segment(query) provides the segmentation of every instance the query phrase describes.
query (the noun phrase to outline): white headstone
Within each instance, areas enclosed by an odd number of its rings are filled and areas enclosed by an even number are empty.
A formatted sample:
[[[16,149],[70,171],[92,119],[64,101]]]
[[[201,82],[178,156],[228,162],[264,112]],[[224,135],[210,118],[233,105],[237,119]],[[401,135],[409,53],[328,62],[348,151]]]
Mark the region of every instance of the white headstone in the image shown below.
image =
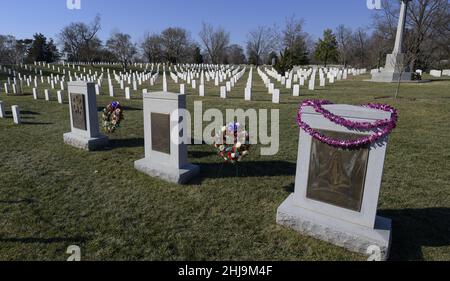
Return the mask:
[[[312,91],[315,90],[315,79],[310,79],[308,89]]]
[[[96,150],[106,146],[109,142],[108,137],[101,134],[99,128],[96,97],[95,88],[95,84],[78,81],[79,82],[71,82],[68,84],[69,102],[71,126],[71,132],[64,134],[64,142],[69,145],[86,150]]]
[[[61,91],[59,89],[57,92],[57,96],[58,102],[59,104],[63,104],[63,96]]]
[[[205,95],[205,87],[204,85],[200,85],[199,88],[199,96],[204,97]]]
[[[272,102],[278,104],[280,103],[280,90],[278,89],[274,89],[272,96]]]
[[[3,103],[4,102],[0,101],[0,118],[5,118],[5,113],[3,105]]]
[[[220,89],[220,96],[222,99],[226,99],[227,95],[226,87],[225,86],[221,86]]]
[[[188,155],[186,141],[188,137],[186,135],[180,136],[179,132],[186,132],[186,119],[180,115],[186,107],[186,95],[165,92],[146,93],[143,98],[144,102],[144,128],[145,150],[145,158],[135,162],[135,168],[139,171],[153,177],[158,177],[167,181],[179,184],[185,184],[200,171],[199,166],[192,165],[188,161]]]
[[[245,100],[247,101],[251,101],[252,93],[251,89],[250,87],[246,87],[245,90]]]
[[[298,97],[300,94],[300,86],[297,84],[296,83],[293,87],[293,95],[294,97]]]
[[[362,254],[369,254],[368,249],[375,246],[379,250],[381,259],[386,259],[389,254],[391,235],[391,220],[377,216],[377,209],[387,143],[387,138],[369,147],[349,150],[339,149],[328,145],[314,138],[303,130],[300,131],[295,191],[279,208],[277,214],[277,223],[293,229],[297,231]],[[315,111],[314,107],[304,107],[302,113],[302,121],[306,123],[312,128],[334,138],[341,139],[353,139],[362,137],[361,132],[353,131],[342,126],[337,125]],[[338,116],[344,116],[348,119],[372,123],[378,120],[391,119],[390,113],[377,110],[346,105],[329,105],[324,108]],[[365,134],[377,133],[375,129]]]
[[[13,120],[14,124],[21,124],[21,120],[20,109],[18,105],[15,105],[11,107],[13,116]]]
[[[109,93],[110,97],[114,97],[114,89],[113,85],[109,85]]]

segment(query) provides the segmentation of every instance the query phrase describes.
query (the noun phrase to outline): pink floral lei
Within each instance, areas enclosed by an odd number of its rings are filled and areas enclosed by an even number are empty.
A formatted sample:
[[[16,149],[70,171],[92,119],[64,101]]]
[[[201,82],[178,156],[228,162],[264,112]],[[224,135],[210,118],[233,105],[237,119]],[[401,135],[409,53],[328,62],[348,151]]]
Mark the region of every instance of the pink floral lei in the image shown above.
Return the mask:
[[[355,149],[375,143],[391,133],[396,128],[398,117],[397,110],[391,106],[383,104],[374,104],[362,105],[365,107],[385,111],[391,113],[391,120],[379,120],[373,123],[365,122],[355,122],[336,115],[325,109],[323,106],[333,104],[329,101],[325,100],[305,100],[300,106],[297,117],[298,126],[314,138],[333,147],[344,149]],[[312,128],[302,120],[302,112],[303,108],[309,106],[314,108],[316,112],[322,115],[327,119],[332,122],[352,130],[368,131],[372,130],[376,131],[372,135],[359,138],[355,140],[340,140],[329,137],[322,134]]]

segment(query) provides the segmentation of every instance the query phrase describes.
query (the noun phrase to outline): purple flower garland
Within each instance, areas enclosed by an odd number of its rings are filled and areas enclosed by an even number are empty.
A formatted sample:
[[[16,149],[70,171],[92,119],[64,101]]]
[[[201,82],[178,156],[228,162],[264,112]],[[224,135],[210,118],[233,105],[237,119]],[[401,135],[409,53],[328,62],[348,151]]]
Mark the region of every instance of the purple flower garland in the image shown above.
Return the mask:
[[[298,111],[297,120],[299,127],[314,138],[333,147],[344,149],[355,149],[372,144],[388,135],[396,128],[398,117],[397,110],[393,107],[383,104],[374,104],[362,105],[365,107],[385,111],[391,113],[391,120],[379,120],[373,123],[365,122],[355,122],[336,115],[325,109],[323,106],[333,104],[329,101],[325,100],[305,100],[300,106]],[[352,130],[363,130],[367,131],[371,130],[375,130],[374,134],[354,140],[337,140],[322,134],[312,128],[302,120],[302,112],[303,108],[309,106],[314,108],[316,112],[322,115],[327,119],[332,122]]]

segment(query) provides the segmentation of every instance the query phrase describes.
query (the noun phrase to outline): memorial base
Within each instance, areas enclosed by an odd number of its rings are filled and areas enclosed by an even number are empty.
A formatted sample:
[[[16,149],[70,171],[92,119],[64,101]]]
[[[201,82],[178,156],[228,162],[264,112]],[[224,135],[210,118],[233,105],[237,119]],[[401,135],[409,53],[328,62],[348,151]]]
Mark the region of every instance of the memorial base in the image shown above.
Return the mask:
[[[99,137],[93,138],[85,138],[81,136],[73,134],[74,133],[67,133],[65,134],[64,135],[64,143],[83,150],[92,151],[99,150],[103,148],[109,144],[109,139],[107,136],[101,135]]]
[[[377,246],[381,251],[381,260],[387,260],[389,256],[391,237],[391,220],[380,217],[376,217],[375,229],[370,228],[355,224],[305,209],[297,205],[294,200],[294,195],[292,195],[278,208],[277,215],[277,223],[281,225],[292,229],[302,234],[308,235],[313,237],[347,249],[350,251],[366,255],[373,255],[367,252],[370,246]]]
[[[159,164],[152,164],[149,160],[145,159],[140,160],[136,161],[134,165],[136,170],[137,170],[152,177],[156,177],[172,183],[181,184],[185,184],[187,183],[200,172],[200,167],[195,165],[189,164],[179,170],[173,167],[169,167],[163,166]]]
[[[412,73],[406,72],[401,74],[396,72],[391,72],[383,71],[381,72],[372,74],[372,79],[368,81],[372,82],[391,83],[398,83],[400,78],[401,83],[409,82],[413,82],[412,77]]]

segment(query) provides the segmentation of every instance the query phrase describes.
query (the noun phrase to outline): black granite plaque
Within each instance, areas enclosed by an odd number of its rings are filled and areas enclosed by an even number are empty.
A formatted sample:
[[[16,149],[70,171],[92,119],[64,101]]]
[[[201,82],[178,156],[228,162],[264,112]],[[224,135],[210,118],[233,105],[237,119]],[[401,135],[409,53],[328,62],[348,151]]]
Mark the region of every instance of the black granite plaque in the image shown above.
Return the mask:
[[[364,148],[356,150],[346,150],[334,148],[315,139],[312,142],[307,193],[307,198],[326,203],[343,208],[359,212],[361,211],[368,162],[369,152],[369,148]],[[361,135],[343,133],[326,131],[321,131],[321,133],[334,138],[347,140],[360,138]]]
[[[155,151],[167,154],[171,153],[170,129],[170,115],[166,114],[152,113],[151,116],[151,128],[152,146],[152,150]]]
[[[71,105],[73,126],[74,128],[86,131],[87,130],[86,113],[86,109],[85,96],[81,94],[71,94]]]

